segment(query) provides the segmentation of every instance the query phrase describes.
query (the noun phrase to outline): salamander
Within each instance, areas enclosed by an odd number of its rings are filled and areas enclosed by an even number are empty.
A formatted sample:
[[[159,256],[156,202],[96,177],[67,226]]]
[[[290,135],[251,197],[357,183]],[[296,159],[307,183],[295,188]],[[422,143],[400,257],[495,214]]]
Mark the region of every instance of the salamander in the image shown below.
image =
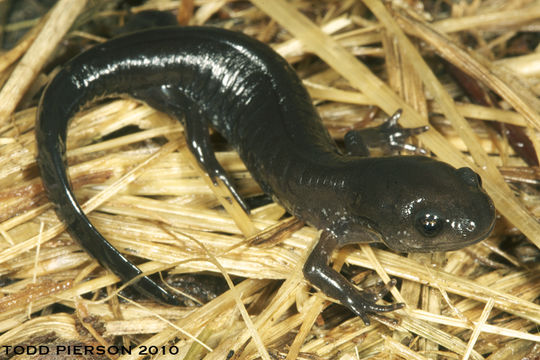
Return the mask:
[[[379,128],[349,132],[345,137],[346,152],[340,149],[324,127],[308,93],[292,67],[268,46],[240,33],[209,27],[170,27],[142,31],[113,39],[92,48],[72,59],[49,83],[40,100],[36,125],[37,159],[43,184],[59,218],[66,224],[69,232],[85,250],[124,281],[140,277],[134,286],[145,295],[170,304],[178,304],[177,298],[148,277],[140,276],[141,271],[112,246],[96,229],[82,211],[73,194],[66,174],[65,149],[68,121],[80,110],[95,101],[107,97],[128,96],[168,114],[182,123],[188,147],[211,178],[222,180],[242,207],[247,207],[227,174],[216,159],[209,135],[210,127],[219,132],[237,152],[262,190],[282,205],[293,215],[322,231],[320,238],[305,262],[304,275],[309,282],[328,296],[337,300],[369,323],[368,314],[398,309],[403,304],[381,305],[375,303],[382,296],[360,291],[329,265],[334,250],[349,243],[381,243],[398,252],[424,252],[457,250],[488,237],[494,225],[495,211],[492,201],[482,188],[480,177],[468,167],[456,169],[446,163],[421,155],[369,157],[370,147],[384,138],[393,146],[404,146],[404,139],[426,129],[405,129],[398,125],[399,111]]]

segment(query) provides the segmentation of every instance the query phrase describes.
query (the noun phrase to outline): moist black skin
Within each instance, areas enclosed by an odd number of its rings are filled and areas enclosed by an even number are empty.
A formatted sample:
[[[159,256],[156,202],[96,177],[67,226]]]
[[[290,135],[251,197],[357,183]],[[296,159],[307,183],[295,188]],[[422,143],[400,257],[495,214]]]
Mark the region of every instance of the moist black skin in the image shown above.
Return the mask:
[[[392,249],[402,252],[445,251],[459,249],[484,239],[492,230],[495,218],[493,203],[483,190],[478,175],[468,168],[455,169],[444,163],[422,156],[394,156],[370,159],[368,147],[388,138],[393,146],[419,130],[401,128],[397,123],[400,113],[396,113],[387,123],[375,129],[351,132],[345,137],[348,154],[343,154],[331,139],[299,78],[287,62],[266,45],[239,33],[208,27],[172,27],[145,31],[116,38],[86,51],[67,64],[49,84],[40,101],[36,129],[39,165],[43,183],[59,217],[65,222],[70,233],[85,250],[126,282],[142,272],[106,241],[85,216],[72,193],[66,173],[65,155],[66,131],[69,120],[82,108],[99,99],[115,96],[130,96],[174,117],[183,123],[188,146],[198,160],[200,165],[213,179],[220,178],[229,188],[237,201],[247,210],[246,205],[217,161],[209,139],[209,127],[215,128],[236,149],[249,170],[264,191],[278,201],[292,214],[323,231],[319,241],[307,260],[304,269],[305,278],[330,297],[335,298],[369,323],[367,314],[398,309],[402,304],[384,306],[375,304],[379,297],[360,291],[328,265],[334,249],[350,243],[382,242]],[[176,297],[147,277],[142,277],[133,285],[142,293],[157,300],[171,304],[178,304]]]

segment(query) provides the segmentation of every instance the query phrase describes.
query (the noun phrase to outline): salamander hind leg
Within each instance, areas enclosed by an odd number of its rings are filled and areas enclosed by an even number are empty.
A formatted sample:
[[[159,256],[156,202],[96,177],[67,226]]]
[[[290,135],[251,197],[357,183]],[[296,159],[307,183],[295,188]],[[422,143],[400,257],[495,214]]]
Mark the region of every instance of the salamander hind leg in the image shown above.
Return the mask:
[[[376,293],[365,291],[361,291],[356,288],[340,274],[328,265],[334,250],[338,245],[338,238],[327,231],[323,231],[317,244],[309,256],[303,268],[304,276],[311,284],[315,286],[328,296],[337,300],[352,311],[362,319],[366,325],[371,324],[367,314],[375,314],[379,312],[389,312],[401,308],[405,305],[401,303],[390,305],[379,305],[375,303],[384,296],[396,282],[392,282]]]
[[[151,87],[143,89],[138,89],[131,92],[130,95],[145,102],[152,107],[165,113],[173,117],[179,121],[184,125],[185,136],[188,147],[197,160],[201,168],[208,174],[215,185],[217,185],[217,179],[221,180],[245,212],[249,214],[249,208],[236,189],[234,185],[223,168],[217,160],[210,140],[209,129],[209,122],[206,115],[198,105],[187,97],[180,88],[173,87]]]
[[[249,208],[242,198],[227,174],[221,165],[217,160],[210,140],[208,123],[204,119],[204,115],[200,112],[194,109],[190,109],[186,113],[185,124],[184,124],[186,140],[188,147],[197,160],[202,169],[207,173],[215,185],[217,185],[217,179],[221,180],[228,189],[234,198],[246,213],[249,213]]]
[[[427,126],[412,128],[404,128],[399,125],[398,121],[401,116],[401,109],[397,111],[382,124],[378,127],[350,131],[344,136],[345,146],[350,155],[369,156],[370,153],[369,148],[381,148],[386,155],[390,154],[396,151],[405,150],[419,154],[426,154],[425,150],[405,142],[411,136],[419,134],[428,130]]]

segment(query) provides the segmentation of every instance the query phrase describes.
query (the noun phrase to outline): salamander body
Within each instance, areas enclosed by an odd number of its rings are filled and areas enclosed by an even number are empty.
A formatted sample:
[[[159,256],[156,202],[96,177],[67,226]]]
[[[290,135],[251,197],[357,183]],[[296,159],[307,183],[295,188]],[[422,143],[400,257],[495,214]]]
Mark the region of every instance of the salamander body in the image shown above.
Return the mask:
[[[446,164],[424,156],[395,156],[369,159],[363,132],[352,132],[345,138],[349,154],[344,154],[331,139],[299,78],[287,62],[267,46],[242,34],[215,28],[199,27],[172,27],[145,31],[117,38],[92,48],[75,58],[59,72],[47,87],[40,102],[36,131],[38,147],[38,161],[44,186],[60,217],[67,225],[70,232],[88,252],[125,281],[139,275],[140,271],[102,237],[85,216],[72,193],[66,173],[65,156],[66,131],[69,120],[81,109],[96,100],[114,96],[130,96],[174,117],[183,123],[188,146],[198,160],[201,167],[214,179],[220,178],[231,190],[236,199],[245,207],[242,199],[216,159],[209,138],[210,126],[221,133],[238,152],[248,169],[264,191],[278,201],[292,214],[323,231],[321,238],[306,262],[304,273],[308,280],[328,295],[338,300],[368,322],[367,313],[393,310],[401,305],[382,306],[374,303],[377,299],[359,291],[328,265],[334,248],[353,242],[382,242],[392,249],[402,252],[447,251],[461,248],[486,238],[493,226],[495,217],[493,204],[481,187],[480,177],[469,168],[456,169]],[[175,305],[176,298],[147,277],[142,277],[135,285],[142,293]],[[407,130],[396,124],[399,113],[380,133],[391,131],[402,133]]]

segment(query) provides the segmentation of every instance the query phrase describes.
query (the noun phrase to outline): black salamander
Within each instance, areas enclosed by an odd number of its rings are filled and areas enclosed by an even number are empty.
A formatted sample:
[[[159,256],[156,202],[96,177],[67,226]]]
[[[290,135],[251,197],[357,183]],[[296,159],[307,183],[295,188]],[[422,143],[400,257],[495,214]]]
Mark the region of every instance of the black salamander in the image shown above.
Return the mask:
[[[392,156],[369,159],[369,147],[374,141],[369,135],[387,138],[402,145],[405,138],[425,129],[403,129],[397,123],[399,112],[378,128],[362,131],[352,131],[344,138],[348,154],[343,154],[330,137],[299,78],[287,62],[266,45],[239,33],[208,27],[172,27],[145,31],[117,38],[92,48],[73,59],[50,82],[40,101],[36,129],[39,166],[43,183],[59,217],[65,222],[71,235],[95,258],[124,281],[140,275],[141,271],[116,250],[95,228],[82,211],[73,194],[66,174],[65,149],[68,122],[77,112],[97,99],[114,96],[130,96],[172,116],[183,123],[188,146],[198,160],[201,167],[214,179],[219,178],[227,185],[238,202],[247,208],[221,165],[217,162],[209,138],[210,126],[221,133],[236,150],[261,188],[279,202],[292,214],[324,232],[304,265],[305,278],[330,297],[335,298],[369,323],[367,314],[397,309],[403,304],[381,305],[374,303],[381,297],[358,290],[328,265],[334,249],[350,243],[381,243],[398,252],[423,252],[455,250],[477,242],[487,237],[494,225],[495,211],[492,202],[482,188],[479,176],[469,168],[456,169],[446,164],[424,156]],[[134,285],[141,293],[170,304],[178,304],[176,297],[147,277],[141,277]]]

